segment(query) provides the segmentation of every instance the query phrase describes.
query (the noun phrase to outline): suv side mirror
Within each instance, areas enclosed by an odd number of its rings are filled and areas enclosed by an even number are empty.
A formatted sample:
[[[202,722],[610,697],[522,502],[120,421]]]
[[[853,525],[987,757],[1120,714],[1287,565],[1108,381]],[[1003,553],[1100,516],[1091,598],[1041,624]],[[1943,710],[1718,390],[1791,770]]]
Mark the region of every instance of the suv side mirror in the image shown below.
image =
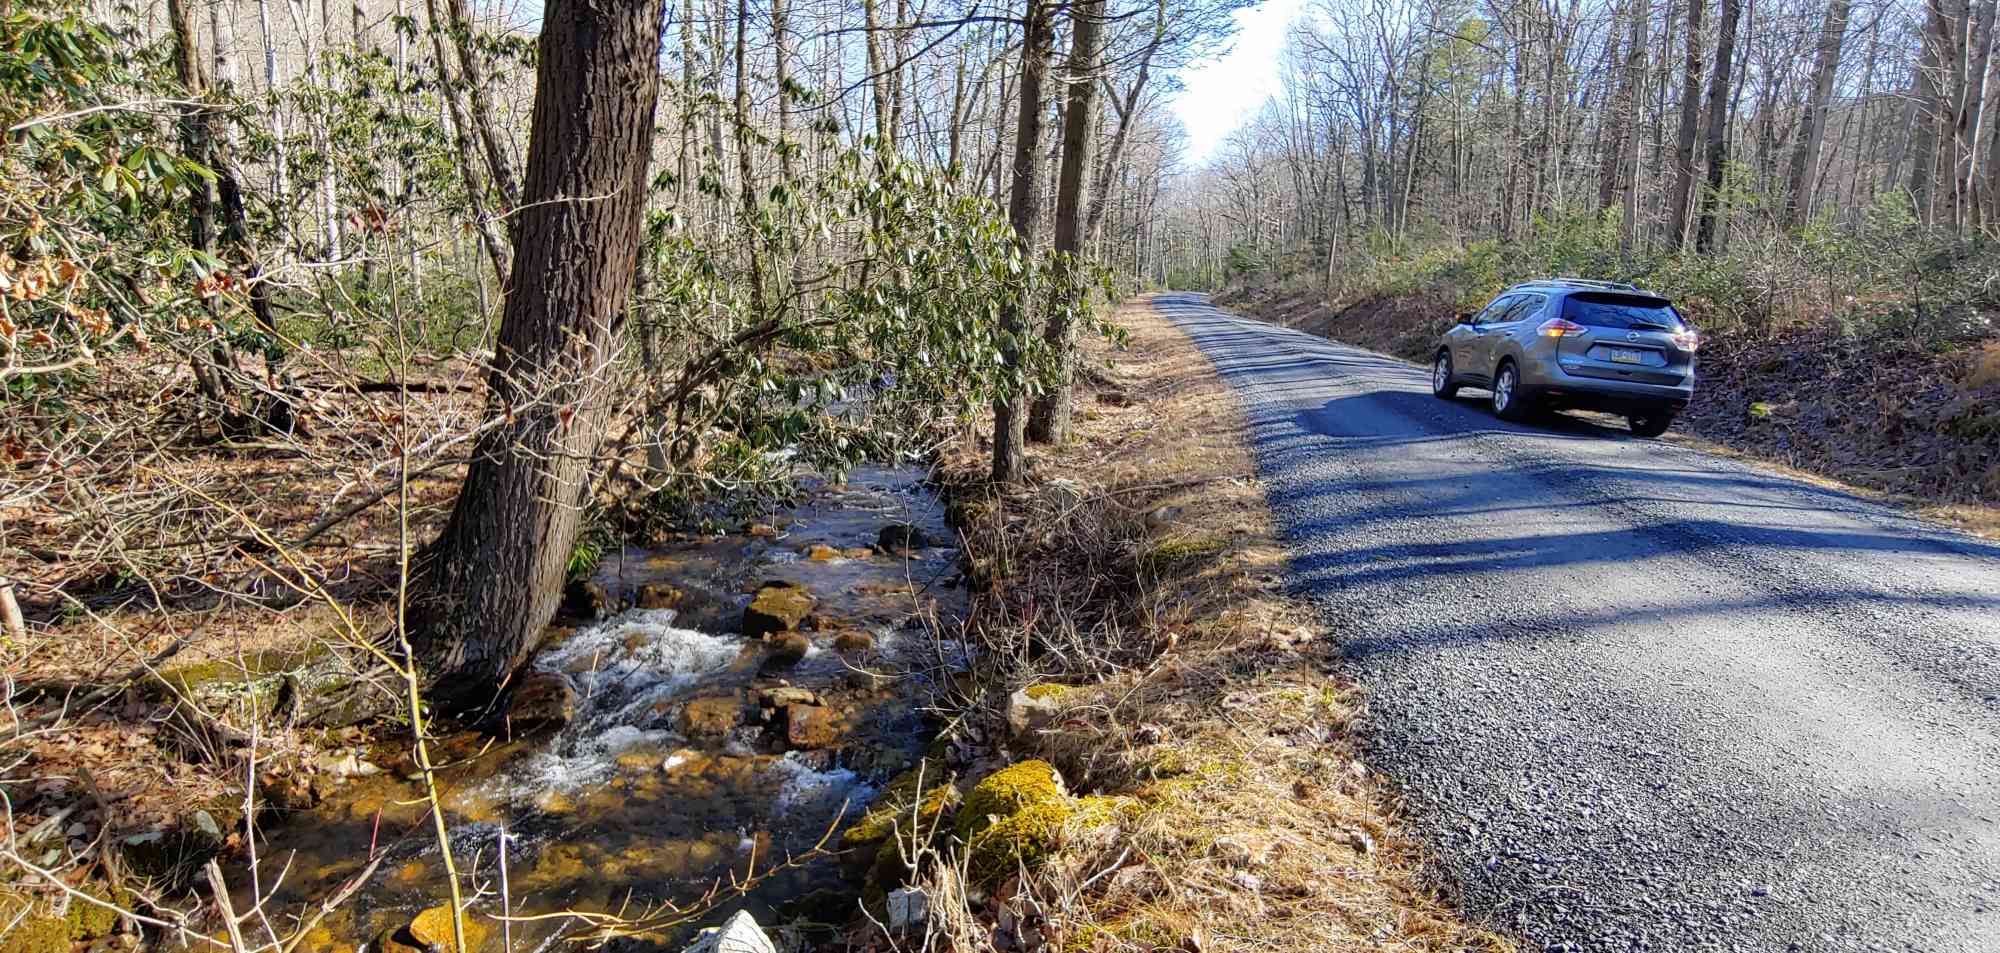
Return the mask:
[[[1466,312],[1456,313],[1454,323],[1457,325],[1468,325],[1472,323],[1473,314]]]

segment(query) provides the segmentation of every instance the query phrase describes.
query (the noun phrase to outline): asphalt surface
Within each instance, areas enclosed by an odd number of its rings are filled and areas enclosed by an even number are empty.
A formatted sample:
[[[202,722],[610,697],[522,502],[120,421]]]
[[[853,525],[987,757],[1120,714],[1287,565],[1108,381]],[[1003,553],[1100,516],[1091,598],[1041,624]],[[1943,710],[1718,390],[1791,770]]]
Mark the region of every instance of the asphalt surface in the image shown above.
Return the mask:
[[[1369,697],[1365,742],[1377,767],[1401,785],[1416,832],[1434,848],[1467,908],[1537,950],[1847,950],[2000,951],[2000,546],[1917,520],[1883,505],[1571,416],[1528,427],[1495,420],[1478,390],[1449,403],[1430,396],[1426,372],[1395,360],[1211,309],[1202,295],[1165,295],[1156,306],[1192,336],[1239,395],[1250,419],[1261,478],[1292,551],[1293,582],[1325,614]]]

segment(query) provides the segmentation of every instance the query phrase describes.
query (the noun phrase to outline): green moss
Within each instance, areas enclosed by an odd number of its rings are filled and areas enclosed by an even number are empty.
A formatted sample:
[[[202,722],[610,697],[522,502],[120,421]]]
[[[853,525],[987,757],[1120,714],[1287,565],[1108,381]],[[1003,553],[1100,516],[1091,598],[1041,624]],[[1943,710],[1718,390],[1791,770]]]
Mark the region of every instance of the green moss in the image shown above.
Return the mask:
[[[945,515],[948,525],[956,529],[965,530],[975,527],[991,513],[994,507],[988,500],[956,499],[947,504]]]
[[[1143,812],[1143,803],[1134,798],[1119,796],[1089,796],[1077,799],[1071,820],[1072,827],[1079,829],[1090,829],[1128,820]]]
[[[75,940],[90,940],[109,935],[116,930],[119,918],[116,912],[103,906],[72,898],[64,918],[71,938]],[[107,891],[100,888],[86,887],[85,892],[118,906],[125,907],[129,905],[129,897],[118,891]]]
[[[1059,698],[1071,690],[1071,686],[1055,683],[1042,683],[1025,687],[1024,692],[1029,698],[1038,700]]]
[[[901,823],[911,817],[911,805],[922,799],[925,803],[921,809],[929,819],[958,801],[956,789],[951,786],[949,775],[941,766],[941,754],[936,761],[927,756],[916,766],[899,774],[884,789],[872,808],[842,834],[842,844],[847,847],[863,847],[884,841]],[[941,792],[949,793],[949,803],[934,803]]]
[[[0,937],[0,953],[67,953],[71,945],[71,926],[65,919],[46,916],[31,915],[23,919],[4,935]]]
[[[883,836],[874,861],[874,880],[879,883],[900,882],[914,869],[915,860],[904,852],[912,845],[912,838],[904,833],[903,826],[913,822],[918,836],[934,841],[944,830],[943,817],[960,802],[960,797],[955,787],[949,784],[941,784],[929,790],[913,808],[904,808],[889,819],[888,829]]]
[[[958,835],[969,842],[996,817],[1004,818],[1028,807],[1068,801],[1059,774],[1047,761],[1027,760],[1004,768],[989,775],[978,783],[967,796],[957,822]]]
[[[1065,793],[1060,776],[1048,762],[1030,759],[997,771],[980,781],[967,796],[955,828],[966,844],[969,871],[976,881],[990,883],[1022,867],[1036,867],[1054,851],[1078,804]]]
[[[1024,807],[986,827],[970,841],[968,848],[968,870],[975,883],[992,884],[1020,869],[1032,869],[1038,866],[1054,851],[1073,812],[1072,806],[1065,798]]]
[[[148,687],[153,694],[162,697],[174,694],[194,695],[208,693],[240,685],[250,685],[263,681],[265,677],[296,671],[324,656],[328,650],[324,644],[315,643],[305,648],[281,650],[272,649],[246,653],[240,657],[226,657],[181,666],[156,674]]]
[[[1197,536],[1161,542],[1142,554],[1139,561],[1141,569],[1149,574],[1158,575],[1174,570],[1186,564],[1211,557],[1223,551],[1229,542],[1221,536]]]

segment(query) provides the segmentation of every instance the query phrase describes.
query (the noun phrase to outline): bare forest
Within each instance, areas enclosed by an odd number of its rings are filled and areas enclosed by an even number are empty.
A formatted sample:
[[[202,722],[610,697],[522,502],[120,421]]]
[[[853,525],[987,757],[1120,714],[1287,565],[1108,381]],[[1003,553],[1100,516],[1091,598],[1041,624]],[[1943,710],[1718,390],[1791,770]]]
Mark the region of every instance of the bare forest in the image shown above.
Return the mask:
[[[1691,435],[1879,489],[1967,506],[2000,502],[2000,88],[1994,2],[1311,0],[1287,32],[1278,94],[1197,164],[1173,106],[1187,71],[1228,49],[1242,0],[497,0],[0,0],[0,953],[113,953],[166,947],[251,953],[495,953],[562,948],[811,950],[1513,949],[1512,941],[1461,920],[1348,735],[1360,704],[1287,596],[1238,406],[1185,337],[1132,295],[1168,289],[1224,292],[1270,318],[1419,360],[1439,329],[1510,282],[1553,273],[1635,281],[1672,296],[1701,329],[1706,393],[1683,421]]]
[[[1144,269],[1149,279],[1180,287],[1248,290],[1292,322],[1421,361],[1454,311],[1474,310],[1510,282],[1555,275],[1630,281],[1671,296],[1703,330],[1706,393],[1689,412],[1688,428],[1736,447],[1885,489],[1956,500],[1993,500],[2000,491],[1991,390],[2000,369],[1991,319],[2000,219],[2000,121],[1992,4],[1815,2],[1419,3],[1362,1],[1309,4],[1288,37],[1281,94],[1177,184],[1154,224]]]

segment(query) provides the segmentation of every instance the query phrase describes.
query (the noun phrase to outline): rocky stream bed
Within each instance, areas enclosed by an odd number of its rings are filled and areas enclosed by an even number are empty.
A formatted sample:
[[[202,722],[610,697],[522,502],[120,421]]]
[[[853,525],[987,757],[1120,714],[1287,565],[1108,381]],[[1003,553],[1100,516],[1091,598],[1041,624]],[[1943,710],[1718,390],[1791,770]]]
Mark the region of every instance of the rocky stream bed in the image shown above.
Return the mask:
[[[870,469],[816,490],[804,504],[738,533],[610,554],[568,608],[601,619],[554,630],[515,695],[508,731],[443,738],[435,755],[460,881],[476,888],[469,946],[537,951],[593,922],[559,913],[612,914],[643,923],[643,947],[678,949],[695,929],[747,911],[765,924],[846,922],[861,888],[835,859],[812,851],[858,817],[890,780],[917,760],[933,733],[924,713],[937,683],[964,669],[960,646],[936,636],[964,611],[964,595],[950,586],[956,559],[940,506],[915,469]],[[449,901],[448,877],[406,752],[383,750],[352,759],[342,780],[269,832],[257,852],[255,878],[247,866],[232,876],[241,910],[285,873],[267,909],[288,911],[346,891],[373,864],[372,873],[307,936],[305,953],[402,953],[443,944],[419,914]],[[701,915],[676,924],[676,909],[701,908]],[[754,872],[758,880],[740,893],[732,886]]]

